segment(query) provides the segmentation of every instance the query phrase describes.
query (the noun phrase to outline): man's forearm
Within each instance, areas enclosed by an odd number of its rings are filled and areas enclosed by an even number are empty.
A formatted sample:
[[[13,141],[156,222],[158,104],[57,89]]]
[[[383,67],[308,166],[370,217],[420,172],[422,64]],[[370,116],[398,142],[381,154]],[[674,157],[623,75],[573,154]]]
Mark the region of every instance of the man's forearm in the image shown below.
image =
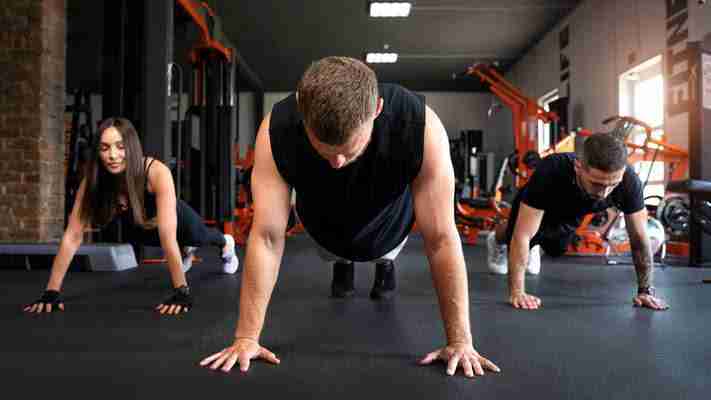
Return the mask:
[[[652,286],[653,282],[653,256],[649,239],[646,238],[642,239],[631,240],[632,254],[638,281],[638,286],[646,288]]]
[[[509,250],[508,275],[509,290],[511,294],[525,292],[525,270],[529,255],[529,240],[515,238],[511,242]]]
[[[458,343],[472,343],[472,337],[469,316],[469,304],[468,281],[461,245],[457,238],[445,239],[437,243],[427,246],[427,254],[432,274],[434,285],[437,292],[441,315],[443,320],[447,340],[449,344]]]
[[[282,237],[279,243],[270,243],[254,235],[250,235],[247,248],[247,253],[243,272],[240,296],[240,312],[235,337],[248,338],[258,340],[264,324],[266,312],[276,280],[284,246]]]

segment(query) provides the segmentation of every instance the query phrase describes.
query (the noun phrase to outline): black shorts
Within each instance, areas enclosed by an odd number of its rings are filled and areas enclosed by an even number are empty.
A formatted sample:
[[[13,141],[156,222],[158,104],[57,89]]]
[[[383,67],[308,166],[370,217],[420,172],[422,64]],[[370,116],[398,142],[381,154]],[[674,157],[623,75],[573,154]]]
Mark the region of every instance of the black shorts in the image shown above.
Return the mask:
[[[546,221],[545,218],[540,227],[530,242],[529,249],[539,244],[546,254],[553,257],[559,257],[565,253],[575,237],[575,231],[577,228],[577,223],[573,223],[566,221],[555,222],[553,221]],[[510,245],[518,215],[518,211],[520,202],[515,201],[511,210],[505,238],[505,244]]]

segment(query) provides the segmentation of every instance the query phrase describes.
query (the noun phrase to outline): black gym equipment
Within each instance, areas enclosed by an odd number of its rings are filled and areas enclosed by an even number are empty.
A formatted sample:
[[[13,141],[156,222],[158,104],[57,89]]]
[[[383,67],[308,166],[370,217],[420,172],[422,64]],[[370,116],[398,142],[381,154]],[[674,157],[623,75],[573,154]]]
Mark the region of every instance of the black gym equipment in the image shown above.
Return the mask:
[[[493,154],[489,153],[483,153],[483,131],[479,130],[462,130],[458,139],[449,139],[450,145],[450,157],[452,162],[455,175],[456,185],[456,192],[455,197],[457,200],[461,198],[465,188],[467,189],[468,197],[488,197],[492,195],[495,182],[494,175],[495,175],[493,159]]]
[[[705,79],[695,79],[694,84],[694,93],[700,94],[689,99],[689,179],[681,181],[670,182],[667,187],[667,191],[687,194],[689,199],[689,234],[689,264],[693,266],[711,266],[711,238],[708,233],[706,219],[706,202],[711,201],[711,146],[707,146],[711,141],[711,109],[704,107],[704,103],[710,100],[703,97],[709,94],[708,88],[703,87]],[[704,76],[703,64],[711,62],[711,34],[709,34],[703,43],[695,42],[689,42],[688,47],[691,62],[689,67],[691,75],[700,77]]]
[[[65,180],[65,205],[64,224],[65,228],[68,223],[69,215],[73,207],[77,191],[79,187],[82,176],[82,171],[84,164],[87,160],[90,150],[96,139],[93,127],[93,115],[91,105],[91,93],[83,90],[78,90],[73,93],[73,104],[65,106],[65,113],[71,113],[71,123],[68,134],[65,171],[66,175]]]
[[[689,205],[689,201],[686,196],[674,195],[666,198],[662,199],[657,207],[656,218],[668,229],[671,236],[677,238],[688,240],[688,235],[691,212]]]
[[[684,193],[688,195],[689,200],[683,197],[671,197],[671,205],[663,207],[663,216],[679,226],[685,228],[689,231],[689,265],[694,266],[707,266],[711,261],[711,254],[705,251],[705,247],[711,241],[709,228],[711,223],[711,181],[689,179],[682,181],[672,181],[667,186],[667,192]]]

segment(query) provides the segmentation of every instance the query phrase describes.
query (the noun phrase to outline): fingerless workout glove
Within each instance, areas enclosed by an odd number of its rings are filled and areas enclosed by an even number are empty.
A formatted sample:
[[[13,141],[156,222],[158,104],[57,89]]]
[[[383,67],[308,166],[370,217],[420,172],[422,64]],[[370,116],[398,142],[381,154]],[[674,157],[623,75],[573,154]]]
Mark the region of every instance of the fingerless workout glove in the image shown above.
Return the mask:
[[[174,292],[169,298],[161,303],[166,306],[176,305],[184,307],[188,309],[192,308],[193,304],[193,299],[188,286],[186,285],[176,288],[174,288]]]
[[[30,305],[39,304],[50,304],[54,306],[64,302],[60,292],[55,290],[45,290],[40,298]]]

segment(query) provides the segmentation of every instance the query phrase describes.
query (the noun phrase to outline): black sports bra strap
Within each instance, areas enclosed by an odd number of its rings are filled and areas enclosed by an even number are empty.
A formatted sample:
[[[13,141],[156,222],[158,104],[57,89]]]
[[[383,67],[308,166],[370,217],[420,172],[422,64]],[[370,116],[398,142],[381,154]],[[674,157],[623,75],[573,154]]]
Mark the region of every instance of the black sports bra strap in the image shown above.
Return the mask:
[[[148,183],[148,173],[151,166],[155,159],[151,159],[146,168],[145,169],[145,179],[144,190],[148,191],[147,187]],[[147,160],[147,157],[144,161],[144,165],[145,164],[145,160]]]

